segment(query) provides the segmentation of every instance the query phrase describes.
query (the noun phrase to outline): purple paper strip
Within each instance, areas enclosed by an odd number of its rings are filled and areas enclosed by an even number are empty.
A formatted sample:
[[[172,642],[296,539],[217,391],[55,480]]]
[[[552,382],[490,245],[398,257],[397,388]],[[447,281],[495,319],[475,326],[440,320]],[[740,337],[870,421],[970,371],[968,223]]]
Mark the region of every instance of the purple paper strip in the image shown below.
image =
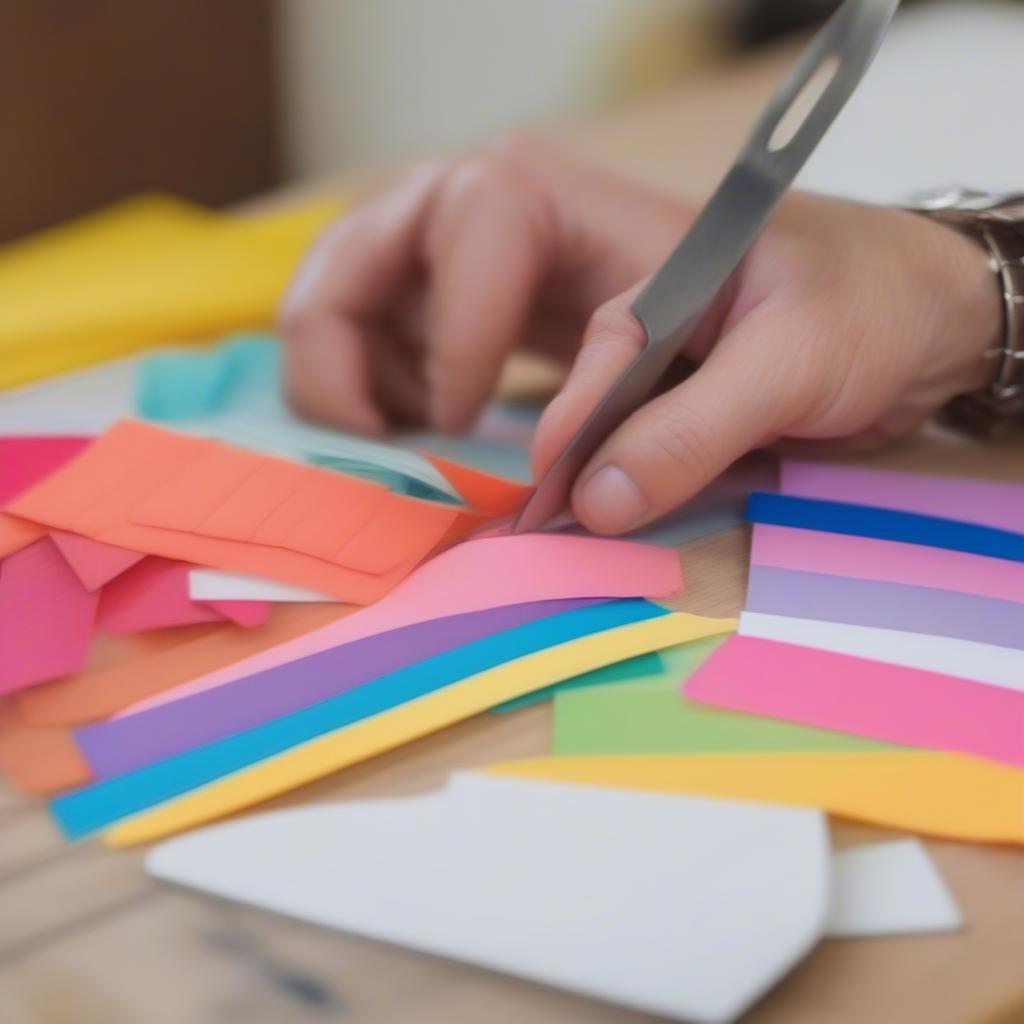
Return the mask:
[[[791,617],[876,627],[966,640],[1024,650],[1024,604],[946,590],[753,565],[750,571],[747,604],[748,610]]]
[[[285,715],[361,685],[377,677],[486,636],[553,615],[602,602],[592,598],[532,602],[435,619],[353,641],[133,715],[75,729],[74,738],[97,780],[107,779]]]

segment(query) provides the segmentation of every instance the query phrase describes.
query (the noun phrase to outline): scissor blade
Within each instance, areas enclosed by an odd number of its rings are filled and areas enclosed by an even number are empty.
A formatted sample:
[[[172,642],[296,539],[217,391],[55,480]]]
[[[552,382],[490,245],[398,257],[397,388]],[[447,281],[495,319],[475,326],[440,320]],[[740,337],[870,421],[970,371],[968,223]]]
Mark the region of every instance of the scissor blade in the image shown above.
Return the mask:
[[[770,101],[730,171],[674,251],[633,303],[632,310],[645,330],[646,343],[545,474],[514,525],[515,533],[537,530],[564,508],[574,480],[599,447],[648,397],[741,262],[779,202],[861,80],[878,49],[900,0],[847,0],[811,42]],[[832,77],[792,136],[776,146],[775,137],[779,124],[816,73],[831,58],[836,62]]]

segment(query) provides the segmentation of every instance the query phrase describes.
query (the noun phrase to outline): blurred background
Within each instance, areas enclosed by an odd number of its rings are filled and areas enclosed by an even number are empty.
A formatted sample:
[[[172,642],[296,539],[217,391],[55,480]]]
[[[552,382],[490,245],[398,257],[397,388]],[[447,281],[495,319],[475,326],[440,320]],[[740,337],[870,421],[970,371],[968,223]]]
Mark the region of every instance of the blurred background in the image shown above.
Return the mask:
[[[738,59],[822,20],[838,5],[834,0],[200,0],[88,0],[1,0],[0,5],[0,124],[6,151],[0,166],[0,241],[11,239],[135,192],[159,189],[219,207],[282,184],[328,178],[352,168],[391,162],[422,150],[463,146],[510,127],[578,115],[672,88],[700,69]],[[1009,8],[1011,1],[953,5],[961,8]],[[922,0],[914,8],[941,6]]]

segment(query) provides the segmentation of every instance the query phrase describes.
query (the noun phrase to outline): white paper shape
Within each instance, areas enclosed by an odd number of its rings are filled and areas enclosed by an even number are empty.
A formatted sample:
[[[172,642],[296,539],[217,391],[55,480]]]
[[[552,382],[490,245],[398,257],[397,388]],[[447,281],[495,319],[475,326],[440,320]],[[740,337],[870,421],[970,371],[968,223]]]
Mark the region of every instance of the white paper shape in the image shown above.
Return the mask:
[[[923,845],[915,838],[860,846],[841,851],[834,855],[834,891],[826,932],[829,937],[859,937],[955,931],[963,926],[962,915],[944,880]]]
[[[252,600],[297,603],[324,602],[340,603],[337,597],[306,588],[252,575],[213,569],[192,569],[189,574],[189,595],[191,599],[204,601],[219,600]]]
[[[744,611],[739,618],[739,634],[771,640],[959,677],[1024,693],[1024,651],[955,638],[919,634],[910,632]]]
[[[808,952],[821,937],[831,894],[831,867],[825,818],[819,811],[497,777],[459,772],[441,792],[418,797],[308,806],[232,821],[164,842],[148,854],[147,870],[158,877],[303,919],[505,972],[634,1008],[700,1023],[733,1021]]]

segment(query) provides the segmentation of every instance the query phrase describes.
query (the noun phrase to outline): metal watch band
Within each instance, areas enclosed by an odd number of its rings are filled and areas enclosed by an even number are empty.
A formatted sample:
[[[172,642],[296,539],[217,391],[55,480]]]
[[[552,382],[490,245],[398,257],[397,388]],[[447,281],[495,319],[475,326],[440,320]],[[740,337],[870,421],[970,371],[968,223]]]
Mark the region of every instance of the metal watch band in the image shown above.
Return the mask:
[[[946,410],[948,418],[959,425],[975,431],[991,433],[1003,423],[1024,413],[1024,195],[994,195],[963,189],[950,189],[924,196],[912,209],[974,237],[988,250],[1004,303],[1003,330],[1000,345],[989,353],[994,363],[993,383],[981,391],[956,397]]]

